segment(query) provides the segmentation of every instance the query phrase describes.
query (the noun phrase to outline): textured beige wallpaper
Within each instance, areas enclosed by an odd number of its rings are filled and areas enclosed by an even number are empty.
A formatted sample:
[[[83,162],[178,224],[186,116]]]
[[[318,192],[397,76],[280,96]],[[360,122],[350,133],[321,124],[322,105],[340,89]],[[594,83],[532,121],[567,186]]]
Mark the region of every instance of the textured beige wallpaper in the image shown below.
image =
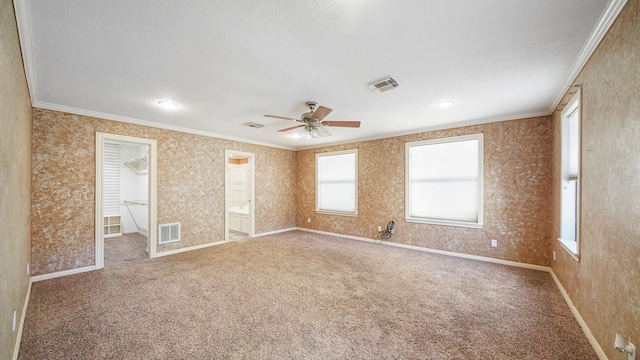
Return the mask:
[[[33,184],[32,209],[33,225],[32,238],[33,268],[35,275],[87,266],[94,264],[95,133],[100,132],[155,139],[158,143],[158,223],[182,222],[181,242],[158,246],[158,252],[224,240],[224,149],[255,153],[256,163],[256,181],[255,228],[256,234],[293,227],[295,216],[295,154],[291,151],[190,134],[34,108],[33,129]]]
[[[29,276],[26,271],[26,265],[30,260],[30,203],[31,145],[31,108],[18,37],[12,0],[0,0],[0,360],[11,360],[18,332],[13,332],[11,328],[13,312],[17,310],[17,320],[21,318],[25,298],[29,285]]]
[[[559,235],[560,112],[553,114],[554,152],[552,232],[553,248],[557,255],[557,261],[552,261],[551,266],[607,356],[612,359],[624,358],[613,347],[614,335],[619,332],[630,338],[636,345],[640,344],[640,1],[630,0],[576,80],[576,84],[582,83],[582,222],[580,227],[581,259],[577,263],[556,241]],[[560,103],[567,103],[568,96]]]
[[[383,226],[392,219],[397,222],[396,232],[390,241],[423,247],[542,265],[549,265],[550,234],[549,225],[551,171],[551,125],[549,117],[540,117],[403,136],[302,151],[297,152],[298,177],[299,183],[308,185],[298,187],[296,224],[302,227],[368,238],[376,237],[378,225]],[[405,185],[405,142],[471,134],[484,132],[484,167],[484,211],[485,227],[481,229],[410,223],[404,221]],[[358,217],[349,217],[319,214],[315,214],[315,153],[320,152],[343,150],[358,148],[358,176],[359,190]],[[490,239],[498,239],[498,247],[493,249],[490,245]]]

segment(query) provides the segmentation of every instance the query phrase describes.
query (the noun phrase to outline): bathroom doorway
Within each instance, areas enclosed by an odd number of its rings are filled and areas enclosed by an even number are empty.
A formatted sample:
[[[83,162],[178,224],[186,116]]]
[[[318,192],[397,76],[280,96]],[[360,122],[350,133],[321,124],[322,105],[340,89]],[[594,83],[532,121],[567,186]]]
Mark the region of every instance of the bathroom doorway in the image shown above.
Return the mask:
[[[250,238],[255,235],[254,224],[254,217],[255,213],[254,202],[254,193],[255,189],[254,184],[255,157],[253,153],[249,153],[230,150],[225,150],[225,241],[235,241]]]
[[[116,266],[120,263],[147,257],[155,257],[156,251],[155,241],[156,227],[156,141],[154,140],[102,133],[96,133],[96,223],[95,266],[99,269],[108,266]]]

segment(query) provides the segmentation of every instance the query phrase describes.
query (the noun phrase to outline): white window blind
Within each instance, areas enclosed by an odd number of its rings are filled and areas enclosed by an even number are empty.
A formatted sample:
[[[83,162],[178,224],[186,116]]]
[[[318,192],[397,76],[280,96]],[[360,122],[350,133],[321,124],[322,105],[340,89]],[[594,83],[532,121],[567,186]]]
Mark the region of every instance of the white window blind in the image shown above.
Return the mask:
[[[577,107],[568,117],[569,127],[568,148],[569,146],[568,167],[568,176],[570,180],[577,180],[578,176],[579,150],[579,112]]]
[[[352,214],[357,214],[357,150],[351,150],[346,152],[318,154],[316,155],[317,173],[317,189],[316,210],[320,212],[326,212]]]
[[[580,181],[579,177],[580,173],[580,91],[578,91],[562,111],[561,118],[561,194],[560,229],[559,239],[566,249],[570,251],[574,256],[578,255],[579,222],[580,202]]]
[[[103,173],[103,214],[105,217],[120,216],[120,144],[105,143],[104,146]]]
[[[482,226],[482,134],[475,135],[425,141],[407,144],[407,220],[441,223],[447,225]]]

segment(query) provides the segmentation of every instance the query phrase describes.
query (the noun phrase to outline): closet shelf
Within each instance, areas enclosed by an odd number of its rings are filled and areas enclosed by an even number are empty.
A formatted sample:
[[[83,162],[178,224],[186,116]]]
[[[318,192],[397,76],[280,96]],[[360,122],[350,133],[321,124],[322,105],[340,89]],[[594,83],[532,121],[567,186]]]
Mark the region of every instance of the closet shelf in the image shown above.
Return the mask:
[[[148,154],[144,154],[144,155],[136,157],[125,162],[124,165],[125,165],[133,170],[138,174],[144,174],[148,173]]]

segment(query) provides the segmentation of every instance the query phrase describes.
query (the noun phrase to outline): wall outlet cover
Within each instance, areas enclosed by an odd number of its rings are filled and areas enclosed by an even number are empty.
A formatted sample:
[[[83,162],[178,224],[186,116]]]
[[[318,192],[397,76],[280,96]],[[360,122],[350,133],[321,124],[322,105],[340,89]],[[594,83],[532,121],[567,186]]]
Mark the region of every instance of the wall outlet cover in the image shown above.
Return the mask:
[[[497,247],[498,245],[497,246],[497,241],[496,239],[492,239],[491,242],[491,246],[493,247]]]

